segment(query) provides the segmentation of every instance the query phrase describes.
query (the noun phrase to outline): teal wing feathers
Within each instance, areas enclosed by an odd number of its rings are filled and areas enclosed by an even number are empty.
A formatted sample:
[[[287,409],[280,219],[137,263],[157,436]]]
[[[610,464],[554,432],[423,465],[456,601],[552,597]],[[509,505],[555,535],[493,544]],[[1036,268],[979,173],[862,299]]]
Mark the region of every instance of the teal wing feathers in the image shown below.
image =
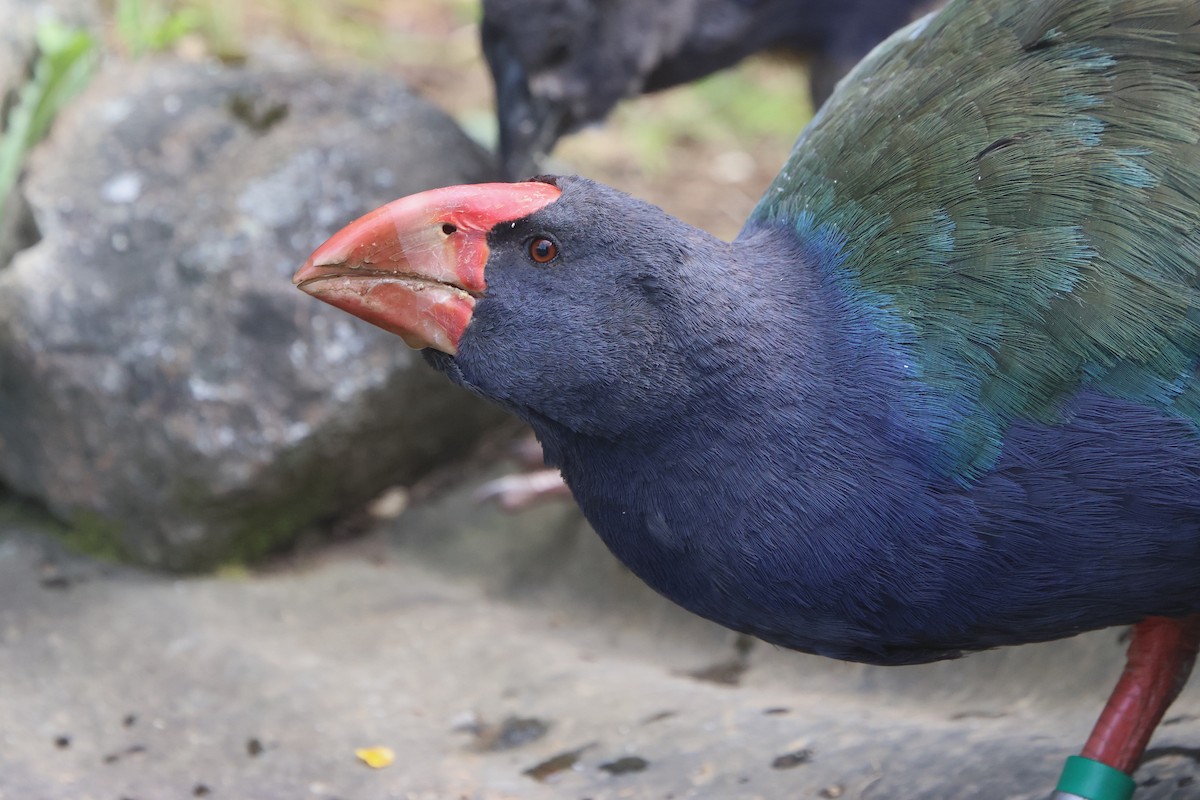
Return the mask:
[[[938,397],[944,472],[966,481],[994,463],[1008,425],[1017,418],[1055,422],[1064,402],[1086,387],[1163,407],[1200,422],[1200,228],[1200,3],[1157,0],[1090,1],[1078,0],[955,0],[939,14],[914,24],[878,47],[846,80],[802,136],[750,219],[786,222],[828,256],[821,262],[874,317],[874,325],[913,358],[921,383]]]

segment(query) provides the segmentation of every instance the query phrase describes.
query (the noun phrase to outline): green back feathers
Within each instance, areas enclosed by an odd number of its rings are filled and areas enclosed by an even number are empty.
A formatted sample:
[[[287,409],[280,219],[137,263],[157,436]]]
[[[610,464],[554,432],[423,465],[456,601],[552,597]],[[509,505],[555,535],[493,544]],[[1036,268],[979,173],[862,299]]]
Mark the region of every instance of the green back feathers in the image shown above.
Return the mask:
[[[945,472],[967,480],[994,462],[1008,424],[1016,418],[1054,422],[1062,403],[1084,387],[1163,406],[1200,423],[1200,388],[1196,379],[1200,335],[1200,1],[954,0],[942,13],[897,33],[860,64],[800,138],[788,162],[755,210],[753,218],[789,221],[809,240],[841,243],[837,264],[828,264],[876,313],[876,324],[917,361],[920,382],[941,398]]]

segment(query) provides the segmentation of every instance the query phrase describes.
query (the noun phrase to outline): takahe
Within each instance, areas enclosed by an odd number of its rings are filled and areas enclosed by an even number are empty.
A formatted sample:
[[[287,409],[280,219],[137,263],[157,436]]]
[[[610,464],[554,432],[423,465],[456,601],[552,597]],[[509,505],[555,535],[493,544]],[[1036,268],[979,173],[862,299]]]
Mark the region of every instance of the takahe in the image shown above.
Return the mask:
[[[838,80],[879,42],[941,0],[483,0],[482,43],[495,82],[500,158],[503,169],[512,179],[526,176],[562,135],[605,118],[622,99],[696,80],[763,50],[780,49],[807,56],[813,105],[822,104]]]
[[[1125,798],[1149,736],[1189,673],[1200,638],[1200,6],[1197,0],[957,0],[896,34],[855,69],[813,122],[733,243],[722,242],[620,192],[574,176],[441,189],[399,200],[352,223],[317,250],[295,278],[304,291],[399,334],[450,379],[505,406],[532,426],[594,528],[618,557],[657,591],[702,616],[785,647],[880,665],[926,662],[984,648],[1054,639],[1105,626],[1135,624],[1126,671],[1080,757],[1070,759],[1059,787],[1066,797]]]

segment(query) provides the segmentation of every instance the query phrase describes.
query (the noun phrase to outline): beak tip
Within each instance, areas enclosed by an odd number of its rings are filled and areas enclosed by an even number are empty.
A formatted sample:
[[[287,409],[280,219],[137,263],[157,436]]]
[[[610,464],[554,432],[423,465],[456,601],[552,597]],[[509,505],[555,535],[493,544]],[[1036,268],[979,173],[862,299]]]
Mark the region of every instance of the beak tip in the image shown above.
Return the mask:
[[[345,234],[340,231],[327,240],[313,252],[294,275],[292,279],[294,285],[303,290],[308,291],[304,285],[313,279],[328,273],[331,268],[337,268],[345,266],[350,259],[349,253],[352,248],[347,247],[343,241]]]
[[[321,272],[320,268],[322,265],[318,260],[313,257],[315,256],[310,256],[292,277],[292,282],[295,287],[308,294],[313,294],[310,288],[312,279],[320,276]]]

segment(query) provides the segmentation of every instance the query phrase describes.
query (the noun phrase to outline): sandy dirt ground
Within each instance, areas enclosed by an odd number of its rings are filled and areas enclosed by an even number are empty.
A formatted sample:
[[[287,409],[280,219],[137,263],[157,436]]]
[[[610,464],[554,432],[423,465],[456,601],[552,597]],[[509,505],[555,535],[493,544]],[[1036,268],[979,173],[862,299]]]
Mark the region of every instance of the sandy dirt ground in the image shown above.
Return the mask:
[[[2,506],[0,529],[0,800],[165,800],[194,797],[252,800],[402,800],[773,798],[900,798],[932,800],[1047,797],[1062,759],[1080,744],[1121,664],[1118,631],[1105,631],[1062,643],[992,652],[929,667],[878,669],[838,663],[746,642],[677,610],[644,588],[613,560],[567,503],[509,516],[469,503],[470,480],[353,539],[250,571],[216,577],[172,578],[64,554],[34,516]],[[1200,693],[1192,689],[1172,713],[1139,776],[1141,800],[1197,796]],[[391,764],[372,769],[355,754],[366,748],[389,748]]]

